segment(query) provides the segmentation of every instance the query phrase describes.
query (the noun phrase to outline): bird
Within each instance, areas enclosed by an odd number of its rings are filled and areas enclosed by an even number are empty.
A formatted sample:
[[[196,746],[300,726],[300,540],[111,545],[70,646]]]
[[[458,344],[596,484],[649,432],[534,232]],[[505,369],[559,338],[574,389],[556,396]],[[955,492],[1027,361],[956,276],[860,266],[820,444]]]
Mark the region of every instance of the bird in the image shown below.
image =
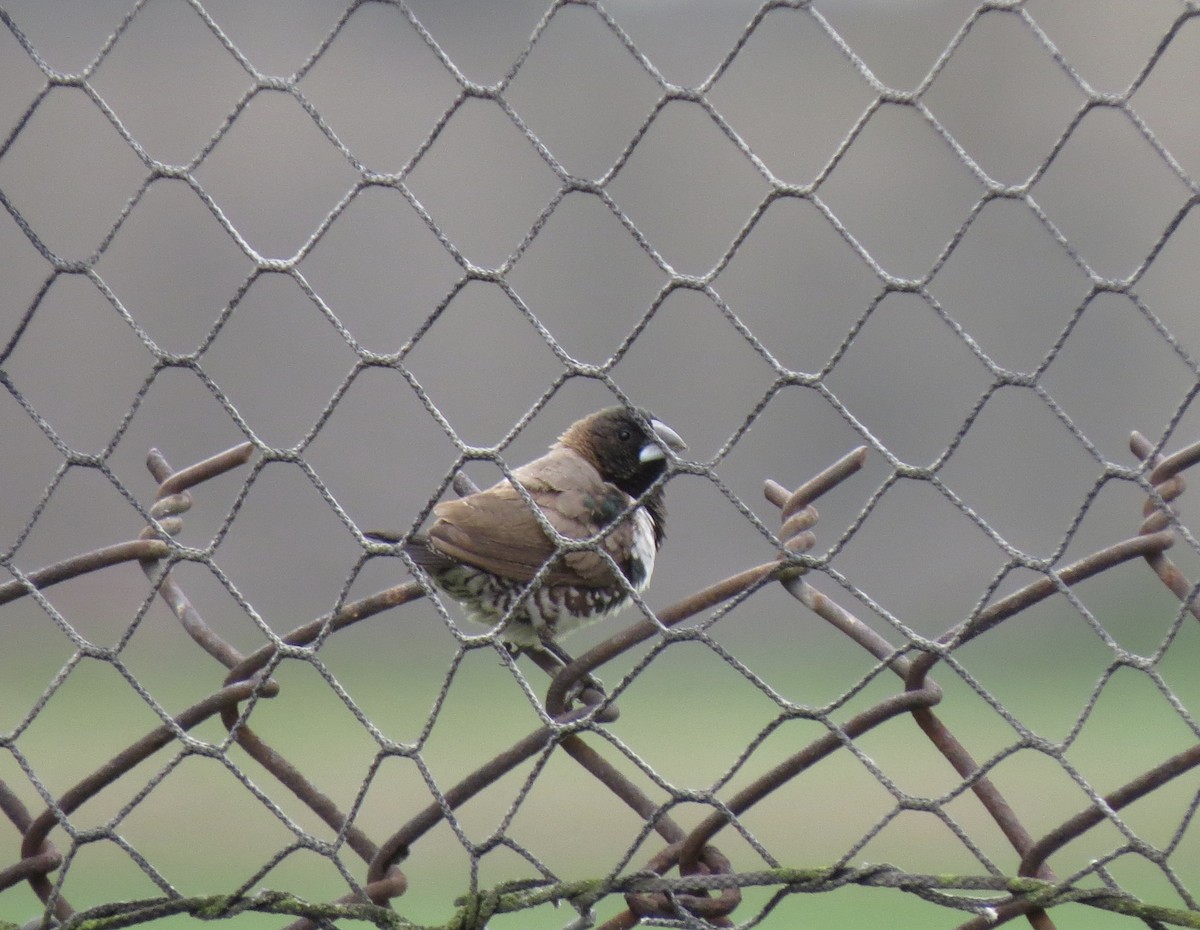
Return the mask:
[[[669,453],[681,453],[687,446],[676,432],[645,409],[614,406],[599,410],[571,424],[544,455],[511,472],[552,528],[567,539],[590,539],[616,525],[588,548],[558,549],[521,493],[507,478],[488,488],[435,505],[427,532],[412,535],[402,548],[439,589],[461,605],[468,618],[494,627],[508,617],[500,636],[509,650],[544,649],[562,657],[558,638],[621,610],[631,601],[630,590],[642,592],[648,584],[666,533],[664,487],[656,483],[667,469]],[[548,560],[552,562],[535,587],[529,585]],[[401,537],[374,534],[397,543]]]

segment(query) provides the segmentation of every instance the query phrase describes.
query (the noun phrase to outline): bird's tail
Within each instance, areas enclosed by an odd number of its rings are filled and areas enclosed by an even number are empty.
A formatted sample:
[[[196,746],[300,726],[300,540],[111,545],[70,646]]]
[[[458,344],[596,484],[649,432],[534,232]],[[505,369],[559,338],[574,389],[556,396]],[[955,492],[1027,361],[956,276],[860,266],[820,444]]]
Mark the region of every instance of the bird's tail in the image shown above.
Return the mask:
[[[450,568],[454,564],[452,560],[432,547],[426,535],[418,532],[402,545],[405,553],[417,564],[431,574]],[[391,544],[400,544],[404,539],[404,533],[387,530],[367,531],[363,534],[369,539]]]

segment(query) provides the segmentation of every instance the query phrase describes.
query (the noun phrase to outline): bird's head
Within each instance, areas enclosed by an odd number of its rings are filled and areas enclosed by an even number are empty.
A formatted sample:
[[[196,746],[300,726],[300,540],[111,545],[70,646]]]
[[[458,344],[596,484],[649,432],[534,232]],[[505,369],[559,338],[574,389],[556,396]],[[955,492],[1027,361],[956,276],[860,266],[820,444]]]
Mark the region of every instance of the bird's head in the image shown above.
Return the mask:
[[[626,407],[614,406],[599,411],[572,424],[560,438],[559,442],[585,457],[599,472],[604,479],[634,497],[640,496],[665,470],[667,463],[667,450],[678,453],[688,448],[679,435],[647,411],[639,408],[636,415]],[[642,421],[649,425],[648,431]]]

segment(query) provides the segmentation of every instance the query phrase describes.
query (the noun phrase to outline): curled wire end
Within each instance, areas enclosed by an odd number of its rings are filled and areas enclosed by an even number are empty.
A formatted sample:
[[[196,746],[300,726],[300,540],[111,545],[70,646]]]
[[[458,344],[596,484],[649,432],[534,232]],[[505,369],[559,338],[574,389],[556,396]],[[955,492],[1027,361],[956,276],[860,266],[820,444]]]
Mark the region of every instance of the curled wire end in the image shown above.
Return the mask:
[[[626,902],[631,913],[641,919],[654,918],[670,920],[681,916],[679,912],[681,907],[691,914],[710,920],[723,918],[732,912],[741,902],[741,889],[734,884],[720,889],[716,896],[679,892],[672,894],[657,892],[630,893],[626,895]],[[708,876],[729,874],[733,872],[731,863],[715,846],[705,845],[698,861],[689,867],[681,863],[680,875],[695,875]],[[662,875],[677,863],[683,843],[674,843],[657,853],[647,865],[647,871]]]
[[[791,551],[808,551],[815,543],[815,536],[811,531],[819,519],[819,513],[816,508],[811,505],[807,506],[785,519],[781,528],[780,535],[784,542],[785,547]]]
[[[1168,505],[1185,491],[1186,485],[1181,471],[1200,461],[1200,443],[1196,443],[1165,458],[1155,454],[1153,444],[1139,432],[1135,431],[1130,436],[1130,448],[1133,453],[1153,468],[1148,478],[1162,502],[1150,495],[1142,508],[1144,520],[1140,532],[1144,534],[1154,533],[1167,528],[1178,512]]]
[[[782,522],[779,535],[786,552],[780,556],[781,564],[773,576],[782,581],[791,581],[808,571],[805,566],[788,560],[787,553],[806,553],[816,545],[816,537],[812,531],[819,519],[819,513],[812,503],[816,499],[861,469],[866,461],[867,449],[860,445],[794,491],[771,479],[764,481],[764,495],[768,501],[780,509]]]
[[[453,490],[460,497],[465,497],[478,492],[480,489],[466,474],[460,471],[455,474],[452,483]]]
[[[816,536],[812,529],[820,518],[816,508],[811,505],[807,505],[784,521],[780,533],[786,553],[801,554],[807,552],[816,545]],[[808,571],[807,566],[790,561],[785,553],[779,556],[780,566],[774,576],[778,581],[788,582],[797,579]]]

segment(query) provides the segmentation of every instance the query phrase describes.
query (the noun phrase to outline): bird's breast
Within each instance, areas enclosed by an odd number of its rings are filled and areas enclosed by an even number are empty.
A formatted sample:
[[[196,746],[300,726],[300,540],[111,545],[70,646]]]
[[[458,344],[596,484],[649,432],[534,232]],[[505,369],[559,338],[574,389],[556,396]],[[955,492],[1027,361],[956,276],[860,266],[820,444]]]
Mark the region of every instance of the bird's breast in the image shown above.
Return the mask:
[[[653,522],[650,513],[643,507],[639,507],[632,516],[634,523],[634,531],[632,535],[632,545],[628,578],[631,584],[640,594],[649,583],[654,567],[657,545]]]

